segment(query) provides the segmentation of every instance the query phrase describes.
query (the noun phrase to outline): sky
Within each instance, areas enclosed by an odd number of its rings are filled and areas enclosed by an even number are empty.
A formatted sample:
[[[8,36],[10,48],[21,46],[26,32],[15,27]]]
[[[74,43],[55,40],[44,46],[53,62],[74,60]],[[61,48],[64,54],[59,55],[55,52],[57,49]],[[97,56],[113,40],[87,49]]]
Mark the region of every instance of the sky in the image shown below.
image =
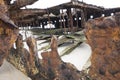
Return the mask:
[[[41,8],[42,9],[50,7],[64,3],[72,1],[70,0],[38,0],[38,1],[31,5],[27,6],[27,8]],[[84,3],[85,2],[86,3],[95,5],[104,7],[105,8],[111,8],[120,7],[120,0],[83,0]],[[82,0],[78,0],[81,1],[83,1]]]

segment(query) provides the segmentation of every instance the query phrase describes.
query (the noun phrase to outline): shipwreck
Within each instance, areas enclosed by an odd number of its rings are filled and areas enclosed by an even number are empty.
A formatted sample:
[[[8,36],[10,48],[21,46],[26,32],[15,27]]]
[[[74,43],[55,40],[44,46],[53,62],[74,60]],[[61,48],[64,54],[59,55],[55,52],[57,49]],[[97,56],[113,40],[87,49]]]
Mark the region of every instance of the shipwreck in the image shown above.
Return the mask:
[[[31,9],[27,8],[26,5],[30,5],[39,0],[17,0],[12,3],[11,4],[11,0],[0,0],[0,54],[0,65],[2,65],[5,58],[6,59],[18,69],[28,76],[33,80],[116,80],[120,79],[120,53],[119,55],[120,39],[120,8],[113,8],[107,9],[103,7],[85,3],[80,1],[74,0],[72,0],[69,2],[61,4],[51,7],[44,9]],[[84,30],[84,34],[86,38],[86,42],[91,46],[92,50],[91,62],[91,66],[86,70],[89,72],[84,71],[80,71],[76,69],[76,68],[73,64],[69,63],[63,62],[57,50],[58,46],[62,44],[62,42],[58,42],[56,36],[54,36],[57,31],[57,34],[61,32],[65,35],[67,31],[68,32],[74,33],[81,30]],[[38,56],[36,39],[32,37],[30,37],[23,41],[23,38],[21,34],[19,34],[19,28],[21,27],[26,27],[37,28],[39,32],[43,32],[47,30],[50,31],[47,33],[52,35],[52,37],[48,40],[52,43],[48,46],[47,45],[47,50],[50,49],[50,51],[46,51],[41,53],[42,59],[39,59]],[[23,47],[23,42],[26,42],[29,48],[29,51]],[[77,40],[78,41],[77,45],[81,43],[81,41]],[[44,26],[49,25],[49,29]],[[15,44],[16,48],[13,47],[13,44]],[[54,25],[54,27],[50,26],[50,24]],[[76,48],[72,46],[72,48],[70,49]],[[68,36],[66,36],[70,38],[72,37]],[[22,7],[25,7],[23,10]],[[51,32],[52,31],[54,31],[54,33]]]

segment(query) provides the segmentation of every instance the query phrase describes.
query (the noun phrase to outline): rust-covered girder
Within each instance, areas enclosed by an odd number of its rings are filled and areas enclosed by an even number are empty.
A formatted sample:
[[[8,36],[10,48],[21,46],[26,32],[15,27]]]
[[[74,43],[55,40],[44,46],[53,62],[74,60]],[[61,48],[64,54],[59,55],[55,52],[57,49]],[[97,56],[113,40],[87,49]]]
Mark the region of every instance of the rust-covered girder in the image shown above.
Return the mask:
[[[103,11],[105,9],[103,7],[95,6],[96,5],[87,4],[83,2],[77,1],[76,3],[72,2],[65,3],[55,6],[48,8],[51,12],[54,11],[62,9],[73,8],[84,9],[82,8],[87,9],[87,11],[91,12],[91,10],[98,11]]]
[[[17,20],[17,23],[29,23],[34,22],[34,18],[29,18],[29,19]]]
[[[44,9],[23,9],[19,10],[10,12],[10,14],[13,20],[14,19],[21,19],[22,18],[23,19],[27,17],[29,18],[30,15],[34,16],[37,15],[37,16],[40,15],[40,16],[46,13],[46,10]]]
[[[116,7],[118,8],[108,8],[104,10],[104,14],[110,13],[108,14],[113,13],[120,12],[120,7]]]
[[[21,9],[19,8],[23,7],[27,5],[30,5],[39,0],[18,0],[14,1],[14,2],[10,7],[10,9],[13,9],[11,10],[16,9]]]

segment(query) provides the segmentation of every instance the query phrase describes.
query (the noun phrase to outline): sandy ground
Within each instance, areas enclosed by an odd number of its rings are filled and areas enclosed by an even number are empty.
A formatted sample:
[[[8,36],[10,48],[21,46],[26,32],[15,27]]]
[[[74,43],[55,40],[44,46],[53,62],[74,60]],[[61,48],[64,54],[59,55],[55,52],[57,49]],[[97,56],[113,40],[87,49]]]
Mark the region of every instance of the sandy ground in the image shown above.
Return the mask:
[[[3,64],[0,68],[0,80],[32,80],[26,76],[21,72],[15,68],[15,67],[5,60]]]
[[[87,66],[90,64],[87,65],[86,63],[89,59],[91,55],[92,51],[91,53],[91,49],[89,45],[85,43],[83,43],[75,49],[69,54],[62,57],[62,59],[63,61],[71,63],[75,65],[77,69],[81,71],[85,65]]]

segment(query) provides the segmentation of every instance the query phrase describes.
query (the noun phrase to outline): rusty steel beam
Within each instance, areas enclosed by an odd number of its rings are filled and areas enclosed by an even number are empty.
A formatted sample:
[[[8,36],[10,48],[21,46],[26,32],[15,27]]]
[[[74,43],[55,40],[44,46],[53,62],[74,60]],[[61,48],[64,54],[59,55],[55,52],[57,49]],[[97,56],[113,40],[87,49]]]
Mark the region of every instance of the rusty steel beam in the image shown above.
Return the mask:
[[[17,19],[24,18],[30,16],[40,15],[40,16],[46,13],[46,10],[44,9],[20,9],[22,10],[14,11],[10,12],[12,19]]]
[[[46,12],[46,10],[44,9],[21,9],[23,10],[19,10],[23,13],[28,14],[32,13],[39,14],[45,14]]]
[[[39,0],[17,0],[15,1],[14,2],[11,6],[10,9],[12,10],[16,9],[20,9],[21,7],[25,7],[26,5],[30,5]]]
[[[70,2],[62,4],[48,8],[50,11],[54,10],[55,9],[56,10],[70,8],[81,8],[79,9],[84,8],[91,10],[91,9],[97,11],[101,11],[105,9],[102,7],[96,6],[91,4],[87,4],[83,2],[78,1],[77,3]]]
[[[28,18],[30,19],[18,20],[16,21],[18,22],[29,23],[34,21],[34,18]]]

